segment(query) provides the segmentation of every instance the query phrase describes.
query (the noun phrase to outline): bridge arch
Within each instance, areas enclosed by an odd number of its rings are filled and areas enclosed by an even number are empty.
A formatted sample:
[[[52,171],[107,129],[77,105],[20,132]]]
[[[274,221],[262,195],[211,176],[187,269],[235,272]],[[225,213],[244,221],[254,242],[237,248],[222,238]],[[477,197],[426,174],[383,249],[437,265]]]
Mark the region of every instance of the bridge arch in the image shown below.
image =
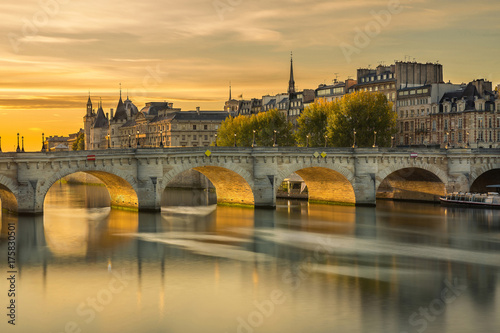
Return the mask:
[[[209,179],[216,189],[217,201],[218,204],[222,204],[255,205],[253,190],[253,179],[250,173],[244,169],[236,165],[228,164],[224,165],[216,164],[206,164],[192,165],[186,166],[177,166],[165,173],[162,179],[162,189],[161,194],[167,188],[170,181],[179,174],[192,169],[199,172]]]
[[[496,165],[483,165],[481,168],[477,169],[471,173],[470,182],[470,192],[481,192],[481,193],[490,191],[491,192],[495,190],[495,189],[485,187],[488,185],[500,185],[500,166]]]
[[[441,170],[431,165],[421,165],[417,167],[413,166],[404,167],[398,166],[391,166],[381,171],[376,179],[376,199],[382,199],[428,201],[439,201],[439,196],[446,195],[446,181],[447,179]]]
[[[137,183],[135,179],[129,175],[125,175],[120,172],[104,169],[106,170],[97,170],[76,170],[60,171],[55,173],[41,184],[37,191],[38,203],[43,206],[48,191],[52,186],[53,184],[63,177],[73,174],[77,172],[81,172],[92,175],[104,183],[109,193],[111,207],[116,207],[134,209],[138,209],[139,205],[137,191]]]
[[[289,176],[293,173],[297,174],[303,179],[307,186],[308,190],[308,197],[309,201],[331,203],[356,204],[356,194],[353,186],[354,180],[354,175],[348,169],[338,166],[334,168],[321,166],[300,165],[292,165],[286,168],[281,168],[278,173],[277,184],[275,188],[275,196],[280,184]]]
[[[0,175],[0,193],[1,209],[13,212],[17,212],[18,208],[18,200],[17,202],[18,188],[16,184],[15,184],[13,180],[3,175]]]

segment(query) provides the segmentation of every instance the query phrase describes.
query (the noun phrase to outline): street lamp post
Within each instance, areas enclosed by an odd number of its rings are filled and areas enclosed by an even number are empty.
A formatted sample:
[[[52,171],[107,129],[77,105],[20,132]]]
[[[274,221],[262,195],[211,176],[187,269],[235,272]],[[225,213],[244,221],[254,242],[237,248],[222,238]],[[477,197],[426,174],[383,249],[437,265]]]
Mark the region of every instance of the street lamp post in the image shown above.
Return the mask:
[[[19,133],[17,133],[17,145],[16,152],[19,152],[17,153],[21,152],[19,141]]]
[[[307,135],[306,136],[306,147],[309,147],[309,137],[311,136]]]
[[[128,147],[131,148],[131,135],[130,134],[128,135],[129,139],[128,142],[129,140],[128,144],[129,142]]]
[[[470,136],[469,138],[469,133],[467,130],[466,135],[466,148],[469,148],[470,147],[469,140]]]
[[[160,147],[163,148],[163,130],[160,130]]]
[[[256,147],[257,146],[256,141],[256,130],[253,130],[253,138],[252,147]]]
[[[353,130],[353,144],[352,148],[356,148],[356,132],[354,128]]]
[[[45,146],[44,133],[42,133],[42,147],[41,151],[44,152],[46,151]]]
[[[375,148],[377,147],[376,142],[377,131],[374,131],[374,143],[372,147]]]
[[[444,133],[446,134],[446,142],[445,149],[448,149],[449,145],[449,132]]]
[[[324,136],[325,140],[325,144],[324,147],[326,148],[327,147],[327,143],[328,137],[327,135]]]
[[[0,138],[0,154],[2,152],[1,145],[1,135]]]
[[[391,136],[391,148],[395,147],[394,146],[394,141],[395,137],[393,136]]]
[[[237,147],[236,142],[236,138],[237,134],[235,132],[234,135],[234,147]]]
[[[217,147],[217,139],[218,135],[217,134],[213,135],[215,136],[215,142],[214,146]]]
[[[136,145],[138,149],[140,145],[139,140],[139,133],[140,133],[138,129],[137,132],[137,145]]]
[[[24,136],[22,136],[22,152],[24,153],[25,152],[24,147]]]
[[[273,147],[277,147],[278,146],[277,141],[277,132],[278,134],[277,130],[274,130],[274,138]]]
[[[110,136],[108,133],[107,138],[107,149],[110,149]]]

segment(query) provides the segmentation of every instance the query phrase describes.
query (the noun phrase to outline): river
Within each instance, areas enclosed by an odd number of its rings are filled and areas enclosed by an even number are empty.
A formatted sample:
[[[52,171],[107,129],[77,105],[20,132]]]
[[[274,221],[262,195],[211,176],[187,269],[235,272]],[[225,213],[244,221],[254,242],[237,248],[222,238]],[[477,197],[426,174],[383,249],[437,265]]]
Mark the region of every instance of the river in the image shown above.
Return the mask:
[[[497,288],[500,281],[500,211],[443,207],[433,204],[381,201],[375,207],[353,207],[309,204],[303,201],[278,201],[276,211],[214,205],[216,194],[190,190],[171,190],[164,194],[162,213],[142,213],[108,208],[109,198],[105,187],[57,184],[50,189],[45,202],[45,215],[33,217],[2,214],[0,271],[7,277],[7,231],[10,222],[16,226],[17,267],[16,288],[16,326],[8,325],[8,281],[4,278],[0,286],[2,315],[1,332],[242,332],[304,332],[308,333],[333,332],[498,332],[500,325],[500,293]]]

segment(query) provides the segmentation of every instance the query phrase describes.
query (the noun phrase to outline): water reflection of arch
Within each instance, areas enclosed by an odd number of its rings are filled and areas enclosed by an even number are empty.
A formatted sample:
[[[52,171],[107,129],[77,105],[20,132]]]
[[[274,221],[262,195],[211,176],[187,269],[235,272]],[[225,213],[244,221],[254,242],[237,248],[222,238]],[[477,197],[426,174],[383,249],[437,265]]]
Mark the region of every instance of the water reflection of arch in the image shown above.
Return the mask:
[[[408,167],[402,168],[395,166],[388,167],[380,172],[376,179],[376,195],[377,199],[394,199],[424,201],[439,201],[439,197],[446,194],[446,190],[447,178],[444,172],[432,165],[423,164],[416,167]]]
[[[10,178],[3,176],[5,175],[0,175],[0,193],[1,209],[13,212],[16,212],[18,209],[17,194],[18,196],[18,187],[16,183]]]
[[[41,202],[43,203],[48,192],[54,183],[66,176],[79,172],[90,174],[100,180],[106,187],[109,193],[112,207],[121,207],[138,208],[137,181],[132,176],[124,174],[114,168],[109,166],[104,167],[105,171],[101,170],[75,170],[64,172],[58,172],[54,174],[42,183],[39,190],[42,199]]]
[[[356,204],[356,199],[355,192],[352,184],[354,183],[354,176],[352,172],[345,168],[340,166],[327,167],[319,166],[310,166],[304,163],[286,165],[279,169],[276,184],[280,184],[293,173],[297,174],[303,179],[307,186],[308,190],[308,197],[310,201],[325,202],[331,202],[349,204]],[[278,189],[278,186],[275,186],[275,196]]]
[[[208,165],[204,163],[200,163],[193,168],[193,164],[185,165],[184,164],[178,165],[164,174],[162,181],[163,187],[161,193],[168,187],[168,183],[178,175],[188,170],[193,169],[201,173],[209,179],[216,189],[217,198],[217,202],[223,204],[231,204],[254,205],[253,182],[253,177],[249,172],[242,168],[231,164],[217,163]]]

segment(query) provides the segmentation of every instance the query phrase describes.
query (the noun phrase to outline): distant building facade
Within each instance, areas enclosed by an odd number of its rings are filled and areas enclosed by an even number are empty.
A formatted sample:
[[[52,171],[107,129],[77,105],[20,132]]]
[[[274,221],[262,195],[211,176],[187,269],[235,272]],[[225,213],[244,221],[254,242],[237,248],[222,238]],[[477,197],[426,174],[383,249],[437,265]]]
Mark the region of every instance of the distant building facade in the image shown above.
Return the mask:
[[[123,103],[120,93],[120,97],[115,114],[111,108],[110,114],[104,114],[101,102],[96,113],[92,108],[92,103],[90,97],[87,103],[87,112],[84,118],[85,150],[91,150],[140,147],[146,148],[161,147],[185,147],[210,146],[215,140],[215,135],[221,124],[227,117],[234,113],[223,111],[202,111],[198,108],[194,111],[182,111],[178,108],[173,108],[173,103],[161,102],[149,102],[140,110],[128,99]]]

